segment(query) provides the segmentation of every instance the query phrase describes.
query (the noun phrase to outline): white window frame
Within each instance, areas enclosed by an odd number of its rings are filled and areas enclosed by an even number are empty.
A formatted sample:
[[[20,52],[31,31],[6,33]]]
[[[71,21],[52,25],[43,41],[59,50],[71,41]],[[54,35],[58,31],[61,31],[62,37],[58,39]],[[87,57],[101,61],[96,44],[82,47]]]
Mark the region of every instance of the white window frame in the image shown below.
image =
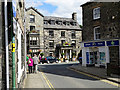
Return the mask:
[[[96,34],[96,29],[101,27],[100,26],[94,27],[94,40],[101,40],[99,39],[101,38],[97,39],[96,35],[99,35],[100,33],[101,32],[97,33]]]
[[[100,7],[96,7],[98,8],[94,8],[93,11],[93,19],[99,19],[100,17]],[[99,12],[98,10],[99,8]]]

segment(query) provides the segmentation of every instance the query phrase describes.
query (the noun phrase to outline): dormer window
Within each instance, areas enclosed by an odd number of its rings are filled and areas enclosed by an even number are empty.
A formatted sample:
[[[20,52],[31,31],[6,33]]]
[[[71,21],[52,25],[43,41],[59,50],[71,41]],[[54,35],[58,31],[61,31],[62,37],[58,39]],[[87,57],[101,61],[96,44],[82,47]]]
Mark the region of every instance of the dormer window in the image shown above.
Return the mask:
[[[66,21],[64,21],[63,24],[66,25]]]
[[[71,25],[76,26],[78,24],[75,22],[71,22]]]
[[[66,25],[68,25],[69,27],[70,23],[69,20],[68,22],[67,20]]]
[[[55,21],[54,20],[50,20],[50,23],[51,25],[55,25]]]
[[[62,21],[57,21],[55,22],[59,25],[62,25]]]
[[[44,21],[44,24],[47,25],[48,23],[48,21]]]

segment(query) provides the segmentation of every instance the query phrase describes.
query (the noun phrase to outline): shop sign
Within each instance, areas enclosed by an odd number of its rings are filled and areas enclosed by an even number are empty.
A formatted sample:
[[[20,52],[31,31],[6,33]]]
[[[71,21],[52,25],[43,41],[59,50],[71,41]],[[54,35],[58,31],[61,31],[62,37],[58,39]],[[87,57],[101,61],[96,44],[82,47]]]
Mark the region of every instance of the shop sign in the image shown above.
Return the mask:
[[[115,40],[111,41],[107,41],[107,46],[118,46],[119,44],[119,40]]]
[[[103,41],[101,42],[96,42],[84,43],[84,47],[90,47],[97,46],[95,47],[101,46],[105,46],[105,42]]]

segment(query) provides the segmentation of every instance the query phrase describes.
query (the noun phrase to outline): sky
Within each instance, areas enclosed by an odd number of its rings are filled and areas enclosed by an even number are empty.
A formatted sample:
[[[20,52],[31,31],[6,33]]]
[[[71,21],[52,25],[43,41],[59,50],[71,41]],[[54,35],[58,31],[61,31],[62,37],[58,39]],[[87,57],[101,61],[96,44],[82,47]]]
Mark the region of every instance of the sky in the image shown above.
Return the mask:
[[[82,8],[79,6],[87,2],[87,1],[91,1],[89,0],[26,0],[26,8],[31,7],[31,6],[35,8],[42,14],[45,16],[52,16],[59,17],[72,18],[72,13],[75,12],[77,13],[77,19],[79,24],[82,25]]]

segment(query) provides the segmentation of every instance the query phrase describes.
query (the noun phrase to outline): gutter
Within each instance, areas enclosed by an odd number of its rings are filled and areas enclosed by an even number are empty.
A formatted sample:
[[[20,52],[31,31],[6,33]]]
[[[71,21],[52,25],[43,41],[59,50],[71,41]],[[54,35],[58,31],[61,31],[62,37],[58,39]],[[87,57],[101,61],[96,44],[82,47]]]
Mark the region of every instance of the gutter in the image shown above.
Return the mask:
[[[7,0],[5,0],[4,6],[5,10],[4,9],[5,19],[5,40],[6,54],[6,88],[9,89],[9,58],[8,45],[8,22],[7,18],[8,20],[7,13]]]

